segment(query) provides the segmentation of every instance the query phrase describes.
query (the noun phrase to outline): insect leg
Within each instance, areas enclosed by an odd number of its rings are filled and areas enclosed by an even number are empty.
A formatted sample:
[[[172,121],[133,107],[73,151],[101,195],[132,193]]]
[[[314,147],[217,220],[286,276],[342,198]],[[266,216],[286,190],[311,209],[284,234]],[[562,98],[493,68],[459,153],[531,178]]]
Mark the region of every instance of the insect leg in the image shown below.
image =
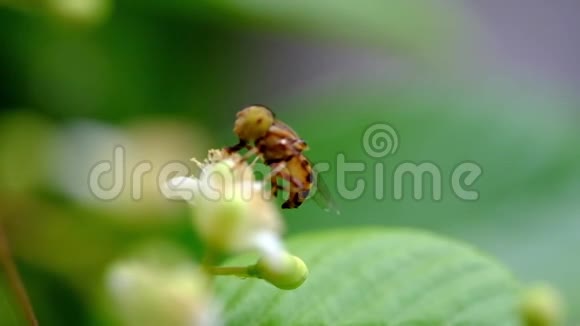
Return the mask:
[[[240,156],[236,163],[238,165],[242,164],[242,162],[246,162],[249,158],[255,155],[259,154],[258,148],[248,145],[245,146],[248,148],[248,152],[247,152],[242,156]],[[252,165],[254,163],[253,161]]]
[[[243,160],[245,161],[251,157],[259,153],[259,152],[258,148],[251,146],[252,147],[248,147],[248,152],[245,153],[242,157]]]
[[[248,146],[247,142],[240,140],[237,144],[229,147],[225,147],[224,149],[227,153],[232,154],[230,153],[238,152],[242,149],[244,148],[248,148]]]
[[[289,189],[289,196],[287,200],[282,204],[282,208],[296,208],[300,206],[305,199],[305,196],[302,196],[304,185],[300,180],[292,175],[286,171],[279,171],[279,176],[289,181],[290,182]]]
[[[294,190],[290,192],[290,194],[288,200],[282,204],[282,208],[286,209],[289,208],[296,208],[298,207],[305,201],[306,197],[302,195],[303,194],[299,191]]]
[[[270,177],[271,185],[271,191],[272,197],[277,197],[278,191],[280,188],[280,186],[277,181],[277,176],[273,175]]]
[[[277,197],[278,191],[281,187],[278,183],[276,179],[280,176],[280,172],[286,167],[286,163],[285,162],[282,162],[278,163],[274,163],[270,164],[271,170],[267,177],[264,179],[270,178],[271,186],[271,193],[273,197]]]
[[[280,177],[290,182],[291,188],[295,187],[293,188],[303,189],[304,187],[303,183],[297,178],[293,176],[289,173],[286,171],[281,171],[277,173]]]

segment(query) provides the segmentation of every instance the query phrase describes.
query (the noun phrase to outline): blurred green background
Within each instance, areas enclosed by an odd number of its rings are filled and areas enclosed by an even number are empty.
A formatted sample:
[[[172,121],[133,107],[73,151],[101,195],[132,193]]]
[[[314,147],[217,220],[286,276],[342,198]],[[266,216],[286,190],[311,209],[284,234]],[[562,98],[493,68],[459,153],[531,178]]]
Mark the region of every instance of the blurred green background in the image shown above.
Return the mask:
[[[308,201],[300,210],[284,211],[289,235],[311,230],[371,225],[420,227],[467,241],[499,258],[524,281],[548,281],[563,291],[572,320],[580,320],[580,200],[579,68],[580,42],[574,32],[580,27],[573,14],[580,6],[571,0],[546,3],[540,1],[436,2],[383,1],[304,1],[272,2],[261,0],[211,2],[207,1],[3,0],[0,9],[0,217],[37,314],[42,325],[97,325],[107,323],[101,298],[104,271],[129,249],[152,240],[165,240],[188,249],[193,259],[199,259],[199,244],[189,222],[187,204],[165,200],[158,191],[156,177],[164,163],[204,157],[209,148],[232,145],[236,140],[231,130],[236,112],[247,104],[262,103],[269,106],[310,144],[312,161],[330,163],[333,168],[323,175],[331,189],[336,189],[336,155],[343,154],[348,162],[364,162],[368,169],[346,176],[350,188],[361,178],[367,186],[361,198],[348,200],[333,192],[343,214],[334,217]],[[132,200],[129,186],[113,201],[98,200],[90,193],[87,182],[90,168],[102,160],[111,160],[115,144],[126,146],[128,169],[144,159],[153,162],[154,170],[143,179],[143,199]],[[403,200],[393,200],[393,171],[400,162],[434,162],[443,173],[443,200],[413,200],[408,186]],[[387,123],[397,130],[400,148],[394,155],[377,159],[365,154],[362,140],[365,129],[375,123]],[[477,162],[484,173],[473,187],[481,194],[478,201],[462,201],[453,195],[449,178],[455,166],[465,161]],[[0,279],[0,325],[16,325],[23,320],[4,279]],[[375,164],[384,163],[385,199],[374,200]]]

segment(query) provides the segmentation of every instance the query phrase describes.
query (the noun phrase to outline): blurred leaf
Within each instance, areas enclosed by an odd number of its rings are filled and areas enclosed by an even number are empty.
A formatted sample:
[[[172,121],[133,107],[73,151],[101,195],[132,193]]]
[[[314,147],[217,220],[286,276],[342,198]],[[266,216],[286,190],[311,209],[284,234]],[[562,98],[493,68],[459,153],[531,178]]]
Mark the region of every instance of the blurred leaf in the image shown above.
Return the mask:
[[[77,24],[80,26],[87,25],[98,25],[104,22],[111,15],[112,0],[45,0],[47,6],[50,12],[58,18],[66,22]]]
[[[276,2],[261,0],[231,1],[211,1],[189,3],[178,1],[168,1],[161,4],[153,1],[144,2],[152,9],[163,9],[180,14],[194,15],[199,19],[218,21],[223,24],[232,24],[234,18],[245,26],[250,26],[262,31],[282,31],[306,35],[328,37],[342,42],[347,41],[361,42],[375,46],[393,45],[405,48],[442,49],[441,42],[448,41],[457,35],[465,26],[460,18],[456,3],[453,11],[442,3],[399,1],[382,1],[378,0],[353,3],[345,0],[335,1],[328,0],[320,1],[300,0],[296,1]]]
[[[290,251],[304,260],[311,271],[309,278],[303,286],[294,291],[281,291],[260,280],[241,280],[233,278],[221,278],[217,280],[218,291],[225,302],[225,312],[229,324],[251,325],[344,324],[419,324],[424,325],[462,324],[517,325],[517,319],[515,307],[519,285],[505,269],[489,258],[468,247],[431,234],[413,230],[360,229],[308,234],[294,237],[289,242]]]
[[[498,95],[490,97],[479,91],[428,86],[396,87],[392,85],[363,84],[348,89],[333,89],[330,94],[314,90],[319,95],[313,100],[295,102],[292,107],[301,109],[290,113],[282,113],[278,116],[296,129],[312,148],[307,154],[314,162],[330,163],[331,170],[323,174],[346,216],[357,215],[356,220],[321,213],[316,219],[301,219],[300,216],[311,216],[320,210],[315,205],[307,203],[303,210],[287,212],[292,231],[315,227],[372,223],[421,226],[461,235],[481,232],[474,226],[491,225],[499,228],[498,221],[514,223],[530,223],[529,204],[541,205],[565,194],[578,183],[580,157],[572,149],[578,137],[575,125],[565,111],[547,112],[539,101],[513,101],[507,106],[507,97]],[[432,183],[427,179],[423,186],[424,198],[416,201],[412,196],[413,186],[408,177],[403,185],[403,199],[399,200],[393,197],[394,175],[399,165],[406,162],[416,163],[431,162],[437,167],[442,179],[442,201],[432,200]],[[384,122],[394,128],[399,142],[397,151],[379,158],[372,157],[365,149],[364,133],[370,126]],[[481,193],[477,201],[463,201],[454,194],[450,178],[456,166],[465,161],[477,163],[483,170],[483,174],[471,188]],[[353,190],[356,179],[364,181],[364,190],[360,197],[345,199],[344,184],[336,182],[339,176],[344,178],[347,190]],[[338,158],[342,155],[347,163],[358,162],[364,164],[364,172],[337,171]],[[385,191],[382,198],[378,196],[375,188],[378,181],[383,181],[377,185]],[[522,120],[520,110],[527,110],[529,116]],[[377,168],[383,172],[382,180],[376,172]],[[497,214],[497,209],[501,209],[503,214]],[[387,209],[388,216],[381,215]]]
[[[316,205],[307,202],[301,210],[285,212],[291,233],[332,226],[369,225],[409,226],[426,228],[464,239],[492,253],[507,263],[518,276],[530,281],[545,280],[562,289],[567,299],[575,307],[580,307],[579,290],[577,276],[580,271],[580,262],[576,257],[580,246],[578,214],[580,210],[577,195],[580,190],[580,152],[576,149],[580,137],[573,108],[546,88],[527,93],[511,89],[505,82],[490,87],[467,85],[449,88],[428,81],[401,86],[389,84],[376,85],[362,83],[358,86],[329,90],[310,90],[316,98],[294,103],[290,107],[300,109],[293,112],[280,112],[279,117],[294,127],[313,149],[306,154],[317,162],[329,162],[332,170],[324,174],[343,212],[340,217],[322,213]],[[423,186],[425,197],[421,200],[412,199],[413,185],[409,182],[404,183],[404,199],[393,199],[393,173],[402,162],[433,162],[441,170],[443,191],[441,201],[431,200],[431,182],[427,179]],[[386,123],[394,127],[399,137],[399,147],[396,153],[376,159],[365,153],[362,139],[365,129],[376,123]],[[483,174],[471,188],[480,192],[480,199],[466,202],[456,197],[450,185],[450,176],[454,168],[463,161],[475,162],[483,168]],[[346,183],[351,190],[357,179],[364,180],[366,187],[362,195],[354,199],[345,199],[338,193],[336,159],[341,152],[348,162],[365,163],[366,171],[346,173]],[[376,198],[374,188],[377,182],[375,170],[382,163],[384,198]]]
[[[45,163],[49,158],[48,143],[52,136],[54,128],[52,124],[41,116],[36,114],[24,111],[7,115],[0,116],[0,192],[19,193],[33,192],[39,188],[47,181],[47,177],[48,171]]]

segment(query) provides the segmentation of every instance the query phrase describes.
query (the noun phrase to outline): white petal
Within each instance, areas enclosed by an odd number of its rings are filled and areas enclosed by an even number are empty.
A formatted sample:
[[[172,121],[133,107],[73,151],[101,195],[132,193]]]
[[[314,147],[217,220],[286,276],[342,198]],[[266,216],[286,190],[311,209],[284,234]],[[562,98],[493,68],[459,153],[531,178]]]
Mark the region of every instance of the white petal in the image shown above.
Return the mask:
[[[220,316],[222,309],[221,305],[220,305],[215,302],[210,302],[207,306],[205,310],[200,313],[199,309],[192,311],[192,315],[191,324],[187,325],[196,326],[220,326],[224,324]]]
[[[109,274],[107,279],[108,287],[112,294],[117,297],[118,300],[123,300],[127,294],[131,292],[133,288],[134,284],[133,274],[132,266],[126,265],[128,266],[116,266]]]
[[[199,193],[199,180],[195,178],[185,177],[176,177],[161,185],[161,191],[164,196],[169,199],[181,199],[193,203],[195,195]]]
[[[255,192],[259,192],[264,191],[264,182],[257,181],[259,182],[254,182],[252,183],[252,187]]]
[[[278,234],[272,231],[268,230],[264,230],[258,232],[254,234],[253,239],[253,243],[255,247],[260,253],[265,261],[274,269],[283,267],[284,258],[285,250],[284,246]]]

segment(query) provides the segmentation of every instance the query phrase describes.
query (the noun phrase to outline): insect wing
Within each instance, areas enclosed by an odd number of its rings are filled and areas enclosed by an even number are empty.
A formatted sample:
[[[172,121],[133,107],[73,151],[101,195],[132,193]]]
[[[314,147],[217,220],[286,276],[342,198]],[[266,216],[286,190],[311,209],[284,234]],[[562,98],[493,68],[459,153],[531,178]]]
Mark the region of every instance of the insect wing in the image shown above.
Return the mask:
[[[313,187],[314,192],[311,194],[311,198],[322,208],[327,211],[340,215],[340,211],[337,204],[331,197],[329,188],[324,180],[321,175],[317,171],[313,170],[313,174],[314,178]]]
[[[296,131],[295,131],[289,126],[280,120],[276,119],[274,123],[274,126],[284,130],[287,132],[288,132],[295,138],[299,138],[299,137]]]

